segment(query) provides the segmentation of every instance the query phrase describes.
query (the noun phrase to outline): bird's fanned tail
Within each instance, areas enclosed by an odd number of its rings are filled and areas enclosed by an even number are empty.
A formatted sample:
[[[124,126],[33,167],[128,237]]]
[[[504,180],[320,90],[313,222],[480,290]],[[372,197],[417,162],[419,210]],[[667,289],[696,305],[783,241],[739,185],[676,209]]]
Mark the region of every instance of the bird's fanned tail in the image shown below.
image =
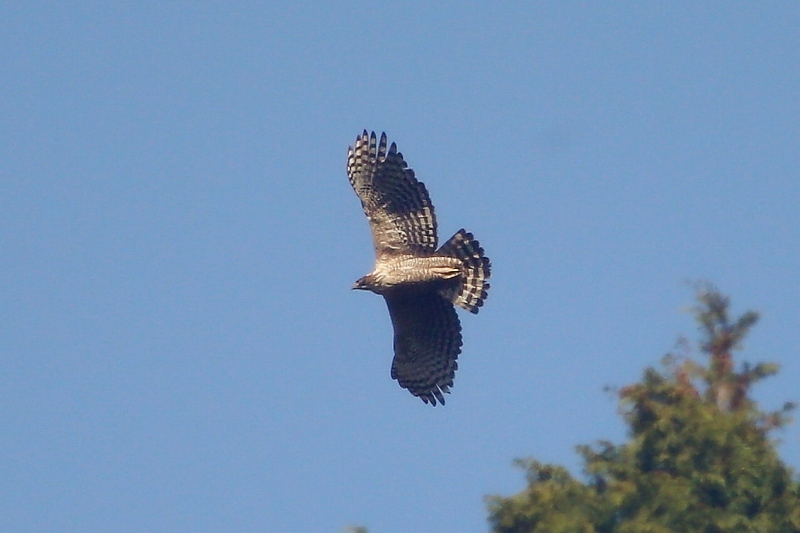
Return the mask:
[[[438,250],[437,255],[444,255],[461,259],[464,267],[464,273],[457,285],[450,285],[440,290],[440,294],[446,299],[458,306],[473,313],[477,313],[487,297],[490,286],[488,280],[491,274],[491,261],[484,255],[484,251],[473,235],[462,228],[455,234]]]

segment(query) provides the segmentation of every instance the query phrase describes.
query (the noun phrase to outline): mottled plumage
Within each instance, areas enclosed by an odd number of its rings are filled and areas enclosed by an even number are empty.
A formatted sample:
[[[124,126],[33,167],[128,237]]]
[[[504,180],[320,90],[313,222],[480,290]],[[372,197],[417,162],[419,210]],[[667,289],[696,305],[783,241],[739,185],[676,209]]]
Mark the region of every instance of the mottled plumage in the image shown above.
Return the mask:
[[[483,304],[489,288],[490,263],[474,236],[461,229],[437,250],[437,225],[433,207],[425,185],[417,180],[393,142],[388,149],[386,135],[382,133],[379,142],[374,132],[370,136],[365,130],[349,150],[347,168],[348,178],[361,203],[370,225],[376,257],[375,266],[371,272],[357,281],[354,288],[368,290],[383,295],[387,304],[394,329],[394,356],[391,375],[405,388],[428,404],[445,403],[444,396],[452,385],[462,344],[460,323],[453,304],[476,314]]]

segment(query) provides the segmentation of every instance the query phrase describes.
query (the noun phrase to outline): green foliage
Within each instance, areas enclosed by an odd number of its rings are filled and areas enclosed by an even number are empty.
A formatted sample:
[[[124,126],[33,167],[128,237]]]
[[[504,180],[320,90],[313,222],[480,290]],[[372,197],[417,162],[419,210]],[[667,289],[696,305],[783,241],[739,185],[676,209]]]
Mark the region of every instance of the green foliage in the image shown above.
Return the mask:
[[[668,355],[663,359],[663,371],[647,368],[641,381],[618,390],[622,415],[629,428],[629,442],[619,445],[601,441],[592,446],[577,447],[584,461],[585,482],[574,479],[564,468],[529,460],[516,462],[527,470],[528,488],[513,497],[489,497],[490,523],[497,533],[537,532],[659,533],[664,532],[800,532],[800,483],[780,460],[767,433],[786,424],[793,405],[788,403],[779,411],[766,413],[759,410],[748,394],[753,383],[778,372],[774,364],[743,365],[735,372],[731,355],[758,319],[758,314],[749,311],[732,323],[728,316],[729,300],[708,286],[698,291],[695,317],[701,329],[700,351],[709,359],[703,366],[684,356]]]

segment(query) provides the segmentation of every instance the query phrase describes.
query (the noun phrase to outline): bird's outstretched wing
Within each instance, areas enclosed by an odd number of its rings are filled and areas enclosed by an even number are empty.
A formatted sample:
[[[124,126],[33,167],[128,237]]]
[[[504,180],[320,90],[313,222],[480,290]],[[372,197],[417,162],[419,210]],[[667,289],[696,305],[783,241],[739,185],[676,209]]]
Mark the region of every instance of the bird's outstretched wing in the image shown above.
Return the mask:
[[[387,151],[387,137],[383,132],[378,143],[374,132],[369,136],[366,130],[356,139],[355,146],[349,148],[347,170],[349,180],[361,203],[370,225],[376,257],[407,254],[422,255],[431,255],[437,249],[437,231],[434,210],[425,185],[417,180],[393,142]]]
[[[384,294],[394,328],[394,348],[395,354],[390,375],[404,388],[427,403],[445,405],[443,393],[448,393],[453,381],[457,367],[457,358],[461,350],[462,341],[460,324],[453,304],[445,300],[434,290],[409,290],[405,289]]]

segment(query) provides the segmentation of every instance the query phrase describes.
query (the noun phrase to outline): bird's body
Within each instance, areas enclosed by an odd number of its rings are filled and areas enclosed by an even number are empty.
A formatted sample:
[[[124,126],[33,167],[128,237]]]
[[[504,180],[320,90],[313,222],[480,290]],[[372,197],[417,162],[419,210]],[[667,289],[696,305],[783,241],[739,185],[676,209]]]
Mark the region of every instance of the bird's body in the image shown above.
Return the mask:
[[[384,294],[389,290],[398,286],[405,286],[413,284],[425,284],[452,279],[462,275],[463,270],[462,261],[454,257],[440,256],[417,257],[413,256],[399,256],[387,261],[376,262],[374,270],[361,279],[365,281],[365,288],[379,294]]]
[[[462,342],[460,324],[453,305],[477,314],[489,290],[490,262],[473,236],[462,229],[437,250],[437,227],[433,207],[424,184],[418,181],[393,142],[387,153],[387,137],[382,133],[379,143],[374,132],[369,136],[365,130],[349,150],[347,169],[349,180],[359,198],[370,225],[376,257],[374,270],[356,282],[354,288],[369,290],[385,297],[394,329],[394,359],[392,365],[392,376],[403,387],[429,404],[444,403],[444,395],[452,385]]]

